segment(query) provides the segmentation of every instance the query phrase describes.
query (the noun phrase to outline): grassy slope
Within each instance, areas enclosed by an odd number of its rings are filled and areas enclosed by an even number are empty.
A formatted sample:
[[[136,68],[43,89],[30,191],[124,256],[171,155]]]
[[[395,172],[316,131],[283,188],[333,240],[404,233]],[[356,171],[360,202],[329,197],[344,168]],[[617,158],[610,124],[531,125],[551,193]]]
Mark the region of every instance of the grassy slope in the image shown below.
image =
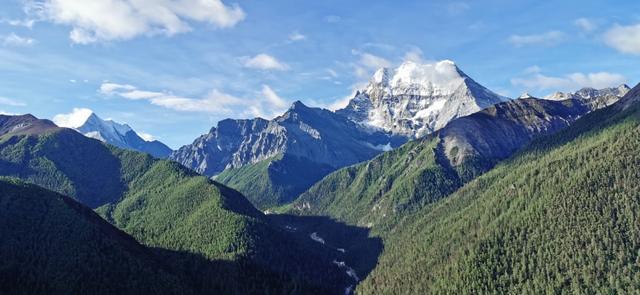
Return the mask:
[[[190,287],[182,281],[182,278],[171,273],[152,252],[139,244],[134,239],[112,226],[89,209],[66,197],[33,185],[28,185],[14,179],[0,178],[0,261],[0,294],[93,294],[192,293]]]
[[[525,293],[538,294],[548,292],[608,293],[614,291],[625,293],[640,289],[640,198],[640,112],[638,105],[617,116],[612,108],[587,115],[570,128],[552,137],[537,141],[529,149],[468,184],[450,197],[424,209],[404,221],[394,235],[385,241],[385,249],[376,269],[358,288],[359,293]]]

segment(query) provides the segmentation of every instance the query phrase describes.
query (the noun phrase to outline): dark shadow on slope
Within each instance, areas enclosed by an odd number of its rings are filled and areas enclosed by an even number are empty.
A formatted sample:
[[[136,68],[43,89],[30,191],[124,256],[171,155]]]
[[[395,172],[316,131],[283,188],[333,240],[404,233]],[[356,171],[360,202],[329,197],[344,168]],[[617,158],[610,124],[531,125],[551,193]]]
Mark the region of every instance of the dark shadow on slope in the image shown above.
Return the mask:
[[[215,260],[210,260],[199,254],[182,251],[176,251],[159,248],[154,248],[153,250],[166,267],[182,277],[188,286],[192,287],[196,294],[329,294],[340,294],[331,283],[314,284],[301,279],[294,274],[274,271],[265,266],[259,265],[243,257],[235,261]]]
[[[274,224],[279,226],[293,234],[301,242],[309,244],[310,250],[315,245],[320,245],[327,255],[337,262],[343,262],[355,270],[360,281],[365,279],[368,275],[376,266],[378,259],[384,248],[382,238],[370,236],[370,229],[361,227],[351,226],[334,220],[328,217],[320,216],[273,215],[268,215],[269,220]],[[322,239],[324,243],[319,242],[318,238]],[[356,283],[351,279],[354,284]]]
[[[75,131],[68,129],[58,129],[57,131],[36,136],[13,136],[0,144],[0,159],[3,163],[0,171],[0,175],[16,177],[71,197],[92,208],[116,201],[122,196],[126,188],[121,178],[121,165],[120,161],[107,146],[96,140],[87,138]]]
[[[53,140],[47,142],[44,155],[56,164],[56,167],[70,179],[76,190],[74,197],[84,204],[92,208],[96,208],[105,204],[115,202],[124,194],[126,187],[121,178],[121,162],[112,152],[108,146],[96,140],[88,140],[82,135],[72,130],[65,129],[58,132]],[[97,175],[102,176],[97,179]]]

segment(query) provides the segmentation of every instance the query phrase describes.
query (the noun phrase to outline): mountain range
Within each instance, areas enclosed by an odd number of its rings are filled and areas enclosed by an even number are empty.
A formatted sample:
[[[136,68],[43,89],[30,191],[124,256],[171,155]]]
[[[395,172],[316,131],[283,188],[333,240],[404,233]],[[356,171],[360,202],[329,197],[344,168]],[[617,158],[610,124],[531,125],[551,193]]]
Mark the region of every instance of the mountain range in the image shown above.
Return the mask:
[[[393,223],[400,216],[443,198],[468,182],[489,170],[498,163],[513,154],[536,138],[558,132],[589,112],[589,108],[578,100],[553,101],[530,98],[503,102],[468,116],[451,121],[446,127],[420,140],[410,142],[395,150],[383,154],[369,161],[343,169],[331,174],[317,183],[292,204],[292,212],[305,215],[327,215],[362,226],[371,227],[377,224]]]
[[[144,269],[146,262],[161,261],[167,272],[183,278],[187,288],[202,292],[242,294],[261,292],[287,293],[295,291],[317,293],[333,292],[330,288],[340,288],[349,278],[331,263],[332,252],[321,247],[306,237],[301,237],[270,221],[238,192],[197,174],[174,162],[159,160],[147,154],[119,148],[85,136],[74,130],[55,126],[52,122],[29,116],[2,117],[0,130],[11,130],[0,135],[0,176],[16,178],[52,191],[51,193],[35,189],[33,199],[41,195],[61,199],[72,207],[81,207],[77,216],[62,215],[45,208],[24,209],[27,216],[35,214],[51,214],[50,222],[64,224],[79,222],[76,226],[84,227],[87,223],[85,214],[92,209],[108,222],[128,235],[122,239],[136,240],[147,248],[142,253],[151,252],[155,258],[137,257],[121,252],[132,259],[122,262],[124,267],[131,263],[131,270]],[[89,236],[99,244],[111,235],[103,236],[91,228],[82,228],[69,241],[58,237],[49,244],[39,244],[34,248],[15,248],[20,243],[21,231],[33,231],[32,236],[43,236],[52,226],[30,227],[28,223],[16,223],[24,228],[7,228],[7,235],[16,238],[7,246],[8,239],[0,240],[0,248],[10,247],[0,255],[14,262],[14,257],[34,257],[58,248],[66,248],[58,254],[75,252],[69,246],[77,247],[78,255],[101,255],[113,248],[84,248],[73,239],[84,240],[83,232],[96,233]],[[50,276],[57,278],[51,290],[64,287],[63,274],[69,273],[71,264],[60,264],[61,259],[73,259],[54,256],[43,260],[52,262]],[[77,282],[78,288],[85,284],[93,290],[106,281],[120,279],[127,273],[115,268],[87,273],[111,277],[97,282]],[[52,277],[43,276],[21,279],[29,273],[25,268],[11,285],[2,285],[0,288],[20,288],[20,283],[28,279],[36,286],[54,283]],[[337,285],[325,286],[323,280],[337,281]],[[89,224],[95,224],[98,218],[89,216]],[[122,247],[139,247],[125,241]],[[79,202],[76,206],[60,194]],[[12,202],[3,201],[1,206],[13,206]],[[33,265],[32,270],[43,271],[38,265]],[[148,286],[139,290],[152,290],[152,286]],[[106,294],[110,288],[98,292]],[[106,258],[98,256],[96,262]]]
[[[348,119],[327,110],[308,107],[298,100],[282,115],[270,121],[259,118],[251,120],[223,120],[207,134],[196,139],[191,145],[183,146],[172,154],[170,158],[204,175],[213,176],[218,175],[215,179],[236,189],[244,194],[256,205],[262,208],[286,203],[327,174],[339,168],[369,159],[383,151],[392,149],[407,140],[384,132],[363,129]]]
[[[344,109],[333,112],[296,102],[283,114],[273,119],[223,120],[193,143],[173,152],[160,143],[146,142],[130,126],[103,119],[92,113],[71,129],[31,115],[14,116],[0,115],[0,238],[0,294],[485,294],[597,293],[628,294],[638,290],[640,274],[640,199],[640,85],[557,93],[542,99],[527,94],[513,100],[497,95],[466,76],[452,61],[425,64],[405,63],[394,69],[381,69]]]
[[[632,265],[637,261],[634,248],[640,241],[633,217],[640,209],[636,201],[638,191],[636,166],[639,161],[640,89],[640,84],[612,105],[592,112],[589,104],[577,99],[553,101],[530,98],[504,102],[474,114],[453,121],[435,134],[380,155],[369,161],[339,170],[325,177],[286,209],[287,213],[314,216],[327,216],[340,222],[371,229],[371,234],[384,240],[385,250],[380,257],[366,256],[366,245],[352,244],[344,250],[354,254],[345,259],[357,271],[367,270],[372,263],[378,263],[371,274],[358,287],[358,292],[418,294],[431,293],[499,293],[520,292],[543,293],[550,288],[558,292],[586,292],[600,288],[625,293],[634,288],[634,279],[626,273],[637,275]],[[330,235],[332,229],[314,228],[329,243],[343,243],[343,237]],[[609,280],[602,278],[602,274],[610,274]],[[620,259],[598,259],[606,256]]]
[[[85,118],[80,119],[78,124],[60,124],[64,127],[73,128],[84,135],[121,148],[143,152],[147,153],[157,158],[166,158],[171,154],[172,150],[167,146],[161,142],[156,140],[145,140],[128,125],[119,123],[112,120],[104,120],[92,112],[85,112]]]
[[[170,158],[204,175],[215,176],[217,180],[238,190],[248,197],[253,204],[263,209],[289,203],[321,178],[337,169],[370,159],[381,152],[390,150],[409,139],[423,136],[442,127],[453,119],[473,113],[505,99],[483,87],[465,74],[452,62],[447,60],[430,64],[405,63],[393,70],[385,68],[379,69],[371,79],[368,87],[354,97],[346,108],[335,112],[306,106],[298,101],[284,114],[270,121],[262,119],[221,121],[216,128],[173,153]]]
[[[592,109],[596,109],[608,106],[616,102],[621,97],[625,96],[631,89],[627,84],[623,84],[617,87],[599,89],[589,88],[583,88],[575,92],[557,92],[543,98],[553,100],[577,99],[587,103]]]

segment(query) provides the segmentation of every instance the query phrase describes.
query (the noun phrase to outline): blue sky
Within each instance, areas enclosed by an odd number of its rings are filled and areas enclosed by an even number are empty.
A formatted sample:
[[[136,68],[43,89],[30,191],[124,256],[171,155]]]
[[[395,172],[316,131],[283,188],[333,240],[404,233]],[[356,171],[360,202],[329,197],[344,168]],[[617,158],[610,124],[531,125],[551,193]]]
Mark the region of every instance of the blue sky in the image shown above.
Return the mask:
[[[224,118],[270,117],[283,112],[293,100],[301,100],[309,105],[331,108],[340,104],[380,66],[395,66],[408,59],[426,62],[444,59],[454,60],[461,69],[478,82],[500,94],[515,97],[525,91],[540,96],[559,90],[570,91],[586,86],[605,87],[625,82],[632,86],[640,81],[640,1],[516,1],[512,0],[464,1],[350,1],[250,0],[244,1],[212,0],[4,0],[0,16],[0,111],[7,113],[31,113],[42,118],[71,113],[74,108],[90,108],[102,117],[128,123],[138,131],[150,134],[175,148],[188,143]]]

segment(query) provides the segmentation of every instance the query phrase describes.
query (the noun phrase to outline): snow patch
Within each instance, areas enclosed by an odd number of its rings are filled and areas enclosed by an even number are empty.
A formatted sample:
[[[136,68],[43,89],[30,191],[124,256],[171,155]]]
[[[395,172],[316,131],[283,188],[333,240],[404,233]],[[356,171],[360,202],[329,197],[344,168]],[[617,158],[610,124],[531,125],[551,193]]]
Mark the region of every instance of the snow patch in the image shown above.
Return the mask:
[[[106,141],[103,137],[100,132],[96,131],[91,131],[93,132],[88,132],[84,134],[87,137],[99,140],[99,141],[106,142]]]
[[[437,113],[443,109],[447,101],[446,99],[441,99],[433,102],[430,106],[425,109],[418,111],[413,118],[416,119],[423,119],[428,118],[434,114]]]

